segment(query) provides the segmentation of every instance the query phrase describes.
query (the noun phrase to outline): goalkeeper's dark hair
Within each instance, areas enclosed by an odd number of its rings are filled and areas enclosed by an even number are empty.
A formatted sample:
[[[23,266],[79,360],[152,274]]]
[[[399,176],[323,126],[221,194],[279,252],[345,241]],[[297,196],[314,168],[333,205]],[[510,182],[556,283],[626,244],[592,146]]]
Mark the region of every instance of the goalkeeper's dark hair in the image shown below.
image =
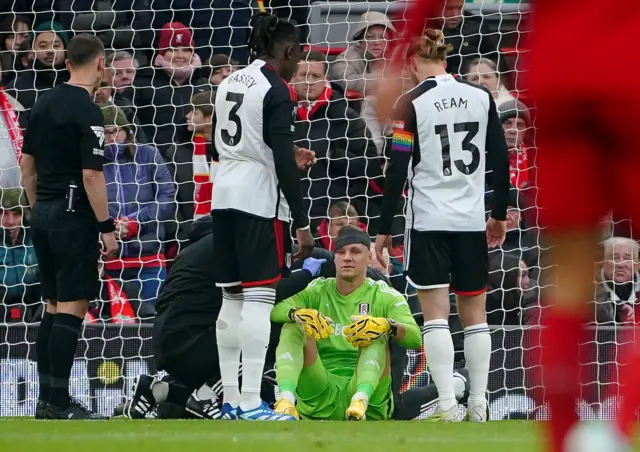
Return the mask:
[[[295,25],[274,15],[270,15],[262,13],[255,16],[252,20],[252,30],[249,39],[249,48],[252,59],[269,55],[273,56],[274,45],[279,42],[298,46],[300,42],[298,32]]]

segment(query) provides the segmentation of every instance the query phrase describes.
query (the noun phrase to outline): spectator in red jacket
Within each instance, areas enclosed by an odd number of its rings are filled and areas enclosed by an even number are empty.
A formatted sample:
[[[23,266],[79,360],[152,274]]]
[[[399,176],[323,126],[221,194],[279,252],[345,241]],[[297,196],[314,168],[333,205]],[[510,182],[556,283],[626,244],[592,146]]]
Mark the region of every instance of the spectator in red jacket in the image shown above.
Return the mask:
[[[205,91],[195,95],[191,101],[193,108],[186,115],[188,130],[193,133],[193,179],[195,187],[193,196],[194,202],[194,220],[211,213],[211,205],[213,182],[217,168],[217,159],[212,154],[212,127],[213,105],[212,92]]]

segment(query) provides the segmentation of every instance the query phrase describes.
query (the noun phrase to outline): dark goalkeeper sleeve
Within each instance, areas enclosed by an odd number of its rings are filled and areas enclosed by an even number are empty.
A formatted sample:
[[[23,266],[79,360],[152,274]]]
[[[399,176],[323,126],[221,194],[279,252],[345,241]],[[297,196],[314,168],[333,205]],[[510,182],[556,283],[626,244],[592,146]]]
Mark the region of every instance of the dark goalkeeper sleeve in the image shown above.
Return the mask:
[[[289,277],[281,279],[276,288],[276,303],[287,299],[295,295],[305,289],[309,283],[313,281],[314,278],[308,270],[301,269],[301,270],[292,272]]]
[[[491,216],[495,220],[506,221],[506,216],[510,186],[510,165],[507,145],[504,134],[504,130],[498,116],[496,106],[493,98],[489,94],[490,102],[489,116],[487,127],[486,147],[488,168],[487,169],[487,181],[492,189],[494,201]]]
[[[279,186],[282,191],[290,209],[295,230],[309,226],[309,219],[303,201],[300,179],[300,173],[295,159],[294,146],[295,118],[296,112],[294,103],[291,99],[287,86],[283,84],[273,85],[265,97],[264,108],[264,135],[265,143],[272,149],[276,174]]]
[[[405,187],[409,165],[413,155],[416,165],[419,161],[420,155],[415,110],[412,102],[408,102],[408,97],[400,98],[399,105],[393,115],[393,136],[391,143],[390,160],[386,171],[384,183],[384,193],[382,203],[381,221],[379,230],[379,234],[390,234],[395,212],[397,211],[398,203]]]

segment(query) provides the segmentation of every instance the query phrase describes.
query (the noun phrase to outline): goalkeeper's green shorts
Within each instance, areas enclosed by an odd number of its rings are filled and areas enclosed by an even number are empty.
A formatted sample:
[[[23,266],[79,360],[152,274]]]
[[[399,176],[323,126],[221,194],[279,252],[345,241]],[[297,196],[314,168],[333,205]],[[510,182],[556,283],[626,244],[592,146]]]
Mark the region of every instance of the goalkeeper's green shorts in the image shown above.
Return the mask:
[[[319,356],[312,366],[303,368],[299,378],[297,389],[297,410],[303,419],[332,420],[344,420],[346,411],[356,390],[355,376],[349,377],[332,374],[326,370]],[[369,401],[368,408],[366,414],[368,420],[389,420],[393,411],[393,401],[390,376],[385,376],[381,380]]]

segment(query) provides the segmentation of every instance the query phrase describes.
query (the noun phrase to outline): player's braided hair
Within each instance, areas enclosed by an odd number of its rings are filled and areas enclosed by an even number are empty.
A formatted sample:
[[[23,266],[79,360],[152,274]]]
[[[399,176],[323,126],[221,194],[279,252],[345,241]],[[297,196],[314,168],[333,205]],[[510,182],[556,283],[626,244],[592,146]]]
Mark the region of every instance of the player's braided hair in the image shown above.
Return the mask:
[[[278,18],[278,16],[261,13],[253,17],[252,24],[252,30],[249,39],[249,48],[252,59],[269,55],[272,56],[273,46],[278,42],[289,42],[293,44],[299,44],[299,37],[295,26],[289,22]]]
[[[419,56],[427,60],[444,61],[449,53],[453,50],[453,46],[445,42],[445,38],[442,31],[430,28],[426,28],[423,35],[413,40],[408,49],[407,56]]]

